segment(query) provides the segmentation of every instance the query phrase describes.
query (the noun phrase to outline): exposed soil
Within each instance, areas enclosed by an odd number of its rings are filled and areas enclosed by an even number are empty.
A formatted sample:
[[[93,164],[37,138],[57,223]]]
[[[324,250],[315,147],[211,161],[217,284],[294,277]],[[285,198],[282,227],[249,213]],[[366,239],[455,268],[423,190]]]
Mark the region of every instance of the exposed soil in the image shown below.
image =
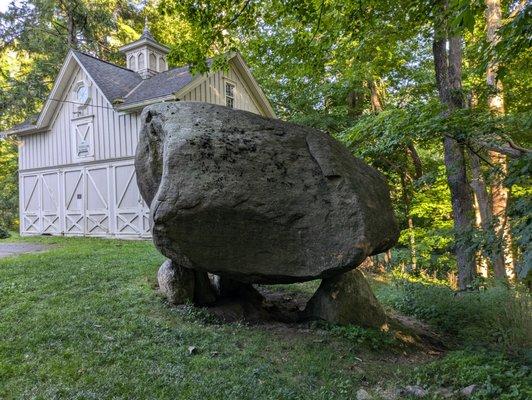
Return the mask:
[[[314,334],[310,327],[312,321],[305,312],[305,306],[311,295],[307,293],[258,285],[244,290],[232,296],[218,300],[215,304],[206,307],[207,311],[221,321],[226,322],[243,322],[258,326],[269,331],[278,332],[283,338],[298,337],[302,335],[310,335]],[[389,320],[387,329],[394,335],[397,340],[408,347],[415,348],[425,354],[440,355],[445,349],[444,340],[426,324],[413,318],[394,313],[388,315]]]

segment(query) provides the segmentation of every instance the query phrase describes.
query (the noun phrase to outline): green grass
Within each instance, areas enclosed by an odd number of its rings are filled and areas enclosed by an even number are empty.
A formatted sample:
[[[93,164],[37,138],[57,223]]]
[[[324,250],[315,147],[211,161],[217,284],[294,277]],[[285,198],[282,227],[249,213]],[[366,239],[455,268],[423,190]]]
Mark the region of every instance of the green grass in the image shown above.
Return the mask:
[[[360,343],[325,330],[287,329],[282,326],[248,326],[240,324],[207,324],[202,312],[187,307],[169,308],[154,290],[156,272],[163,259],[149,242],[78,238],[15,238],[9,239],[50,244],[50,251],[0,259],[0,399],[307,399],[352,399],[360,385],[374,385],[394,379],[400,374],[400,363],[382,361],[383,357],[366,350]],[[188,346],[196,346],[198,354],[189,355]]]
[[[373,288],[380,301],[389,308],[417,318],[428,323],[441,333],[445,334],[449,345],[452,349],[443,357],[415,368],[412,375],[403,379],[411,384],[421,385],[433,391],[442,386],[457,391],[474,383],[478,388],[469,399],[474,400],[527,400],[532,398],[532,374],[530,366],[532,362],[532,299],[527,289],[521,286],[511,287],[500,285],[487,286],[481,290],[458,294],[450,289],[446,283],[424,277],[414,277],[399,273],[392,273],[383,281],[373,281]]]
[[[481,391],[473,398],[486,399],[493,394],[505,399],[526,399],[530,389],[530,372],[521,361],[510,361],[503,352],[488,353],[483,350],[457,349],[440,358],[396,346],[391,336],[354,327],[340,327],[324,324],[296,325],[270,324],[255,326],[216,323],[206,311],[191,306],[169,307],[156,292],[156,272],[163,259],[150,242],[78,238],[33,237],[24,239],[14,235],[2,242],[24,241],[49,245],[49,251],[0,259],[0,399],[296,399],[354,399],[359,388],[363,387],[375,396],[380,388],[392,389],[415,383],[434,389],[440,381],[456,389],[475,383],[481,386]],[[503,307],[493,295],[480,294],[463,307],[455,307],[461,300],[454,297],[442,285],[411,282],[417,289],[405,289],[404,283],[373,283],[377,294],[385,304],[422,318],[444,331],[450,317],[458,328],[471,325],[466,334],[473,335],[485,327],[485,321],[470,316],[488,305],[494,310],[482,316],[499,315]],[[296,285],[280,285],[274,288],[295,296],[312,294],[319,282],[310,282]],[[188,346],[196,346],[197,354],[189,355]],[[455,341],[466,336],[451,331]]]
[[[514,361],[509,360],[500,354],[479,350],[474,352],[470,351],[458,350],[450,353],[442,359],[417,368],[413,373],[418,382],[428,386],[441,386],[457,388],[462,388],[468,386],[473,382],[479,387],[472,397],[476,400],[486,400],[497,399],[501,400],[520,399],[527,400],[532,398],[532,376],[529,368]]]

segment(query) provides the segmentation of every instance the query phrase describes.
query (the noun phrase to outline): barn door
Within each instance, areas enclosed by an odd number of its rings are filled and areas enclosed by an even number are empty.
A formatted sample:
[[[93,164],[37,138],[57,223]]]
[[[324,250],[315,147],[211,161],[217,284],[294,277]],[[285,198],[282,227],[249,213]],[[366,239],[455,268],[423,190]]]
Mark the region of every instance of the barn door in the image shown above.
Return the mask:
[[[100,167],[86,168],[85,173],[85,199],[86,203],[85,212],[85,235],[107,235],[109,232],[109,212],[108,179],[108,167]]]
[[[42,226],[41,233],[58,234],[61,232],[60,211],[59,172],[47,172],[43,174],[42,172],[40,186],[41,184],[42,205],[41,210]]]
[[[33,174],[29,175],[21,175],[21,197],[20,201],[21,211],[21,232],[26,233],[41,233],[41,210],[40,197],[41,186],[39,183],[40,179],[38,174]]]
[[[114,166],[114,194],[115,224],[115,235],[127,235],[146,236],[149,232],[147,209],[141,198],[136,181],[134,165],[130,164],[123,164]]]
[[[65,235],[83,235],[85,230],[84,189],[84,176],[83,169],[68,170],[64,171],[64,193],[65,205],[64,209],[65,217]]]
[[[140,191],[139,194],[141,209],[140,214],[141,212],[141,219],[142,223],[141,230],[142,228],[141,234],[146,237],[151,236],[151,227],[149,217],[150,212],[149,208],[140,195]]]

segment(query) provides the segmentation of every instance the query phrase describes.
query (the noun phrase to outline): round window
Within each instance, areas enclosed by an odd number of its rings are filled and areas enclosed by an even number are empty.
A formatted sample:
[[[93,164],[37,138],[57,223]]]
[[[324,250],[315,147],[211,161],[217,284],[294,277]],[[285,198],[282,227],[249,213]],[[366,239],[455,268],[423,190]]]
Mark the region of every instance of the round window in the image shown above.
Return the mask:
[[[78,88],[76,93],[78,102],[84,104],[88,101],[89,95],[89,91],[87,86],[86,86],[83,85]]]

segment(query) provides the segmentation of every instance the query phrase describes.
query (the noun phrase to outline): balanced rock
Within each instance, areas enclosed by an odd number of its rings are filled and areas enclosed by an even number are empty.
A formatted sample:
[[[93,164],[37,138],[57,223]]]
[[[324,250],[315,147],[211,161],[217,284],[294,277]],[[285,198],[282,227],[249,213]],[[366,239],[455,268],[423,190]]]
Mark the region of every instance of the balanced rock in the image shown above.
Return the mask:
[[[143,127],[140,136],[135,163],[139,188],[151,211],[153,241],[158,249],[175,263],[185,268],[212,273],[245,283],[285,283],[332,277],[357,267],[367,256],[385,251],[395,244],[398,234],[386,182],[377,171],[352,156],[349,150],[327,134],[314,129],[259,116],[255,114],[206,103],[172,102],[147,106],[142,113]]]

